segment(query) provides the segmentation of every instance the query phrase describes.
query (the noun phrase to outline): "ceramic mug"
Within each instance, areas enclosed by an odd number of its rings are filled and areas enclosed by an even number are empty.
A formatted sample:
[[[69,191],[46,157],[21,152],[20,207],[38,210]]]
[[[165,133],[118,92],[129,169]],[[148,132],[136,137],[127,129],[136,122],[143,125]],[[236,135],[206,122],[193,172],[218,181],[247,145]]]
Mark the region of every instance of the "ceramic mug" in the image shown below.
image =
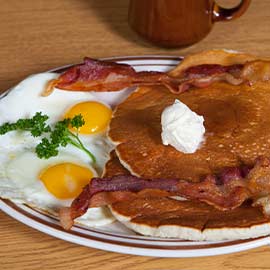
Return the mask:
[[[221,7],[213,0],[130,0],[129,9],[129,23],[132,29],[144,38],[155,44],[167,47],[182,47],[190,45],[199,41],[207,35],[215,22],[232,20],[242,15],[247,9],[251,1],[252,0],[243,0],[235,7],[229,9]]]

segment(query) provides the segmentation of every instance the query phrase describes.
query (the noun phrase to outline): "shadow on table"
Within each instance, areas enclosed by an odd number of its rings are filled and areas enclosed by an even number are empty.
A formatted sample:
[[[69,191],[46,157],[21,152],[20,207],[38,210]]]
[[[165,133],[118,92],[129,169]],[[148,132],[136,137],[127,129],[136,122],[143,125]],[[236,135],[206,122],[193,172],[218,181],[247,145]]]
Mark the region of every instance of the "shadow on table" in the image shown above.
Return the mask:
[[[110,30],[128,40],[138,44],[142,46],[147,47],[152,46],[145,42],[135,33],[131,29],[128,24],[128,12],[129,0],[109,0],[105,1],[95,0],[80,0],[85,2],[96,14],[104,23],[108,25]]]

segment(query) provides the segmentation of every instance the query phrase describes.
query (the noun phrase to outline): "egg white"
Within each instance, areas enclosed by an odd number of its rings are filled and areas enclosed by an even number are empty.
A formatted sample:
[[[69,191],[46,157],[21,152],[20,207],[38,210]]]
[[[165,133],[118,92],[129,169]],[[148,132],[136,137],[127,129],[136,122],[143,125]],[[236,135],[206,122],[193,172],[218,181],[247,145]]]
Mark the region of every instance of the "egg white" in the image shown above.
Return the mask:
[[[53,123],[59,120],[59,119],[69,107],[83,101],[91,101],[96,99],[90,92],[70,91],[66,91],[57,89],[50,95],[46,97],[41,96],[42,92],[49,81],[58,77],[60,75],[56,73],[41,73],[39,74],[31,75],[14,87],[5,97],[0,100],[0,125],[6,122],[14,122],[21,118],[29,118],[35,115],[36,112],[42,112],[50,117],[48,121],[49,123]]]
[[[66,147],[59,147],[59,156],[48,159],[39,159],[34,152],[36,145],[40,142],[41,138],[35,138],[28,132],[13,131],[1,136],[0,137],[0,197],[27,204],[54,215],[56,215],[60,207],[69,206],[72,200],[59,200],[49,193],[44,185],[38,178],[40,171],[48,167],[59,163],[70,162],[90,168],[94,172],[96,176],[100,175],[109,157],[109,152],[112,150],[113,146],[104,134],[86,135],[79,135],[81,140],[88,149],[95,155],[97,162],[94,166],[91,166],[91,161],[88,155],[80,150],[70,145]],[[0,99],[0,125],[6,122],[15,122],[21,118],[29,118],[40,112],[49,116],[48,123],[53,125],[57,121],[61,120],[64,114],[69,108],[78,103],[86,101],[94,101],[103,102],[97,96],[89,92],[79,92],[65,91],[57,89],[48,97],[42,97],[41,94],[48,81],[57,77],[57,73],[43,73],[30,76],[16,86],[4,97]],[[107,208],[90,208],[87,213],[75,221],[88,226],[99,226],[111,223],[114,219]]]

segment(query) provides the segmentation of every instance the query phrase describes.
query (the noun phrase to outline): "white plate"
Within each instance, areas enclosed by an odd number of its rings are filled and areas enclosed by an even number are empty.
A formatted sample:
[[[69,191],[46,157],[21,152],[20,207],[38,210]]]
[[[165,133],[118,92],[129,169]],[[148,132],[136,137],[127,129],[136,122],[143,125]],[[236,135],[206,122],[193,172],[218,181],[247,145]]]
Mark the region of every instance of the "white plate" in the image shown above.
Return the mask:
[[[270,237],[263,237],[255,239],[232,241],[206,242],[199,242],[185,241],[177,239],[165,239],[141,236],[137,235],[117,222],[106,226],[93,229],[79,226],[74,226],[71,231],[64,231],[59,224],[58,220],[50,216],[44,214],[27,206],[18,204],[5,200],[0,200],[0,209],[12,217],[29,226],[43,232],[58,238],[81,245],[94,248],[122,253],[137,255],[161,257],[195,257],[217,255],[237,252],[270,244]],[[166,71],[176,66],[182,58],[167,56],[136,56],[132,57],[111,58],[111,60],[132,65],[137,70],[147,70]],[[64,70],[59,68],[58,71]]]

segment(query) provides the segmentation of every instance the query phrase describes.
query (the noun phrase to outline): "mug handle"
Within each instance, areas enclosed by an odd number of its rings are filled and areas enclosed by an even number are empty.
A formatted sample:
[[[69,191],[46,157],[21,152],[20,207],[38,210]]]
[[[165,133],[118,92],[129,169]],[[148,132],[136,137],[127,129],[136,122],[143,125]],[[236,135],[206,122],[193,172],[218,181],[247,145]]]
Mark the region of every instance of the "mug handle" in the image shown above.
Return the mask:
[[[241,0],[241,1],[236,7],[230,8],[224,8],[220,6],[216,3],[214,3],[213,10],[213,20],[214,22],[223,21],[229,21],[236,18],[240,17],[247,9],[249,6],[251,2],[251,0]]]

